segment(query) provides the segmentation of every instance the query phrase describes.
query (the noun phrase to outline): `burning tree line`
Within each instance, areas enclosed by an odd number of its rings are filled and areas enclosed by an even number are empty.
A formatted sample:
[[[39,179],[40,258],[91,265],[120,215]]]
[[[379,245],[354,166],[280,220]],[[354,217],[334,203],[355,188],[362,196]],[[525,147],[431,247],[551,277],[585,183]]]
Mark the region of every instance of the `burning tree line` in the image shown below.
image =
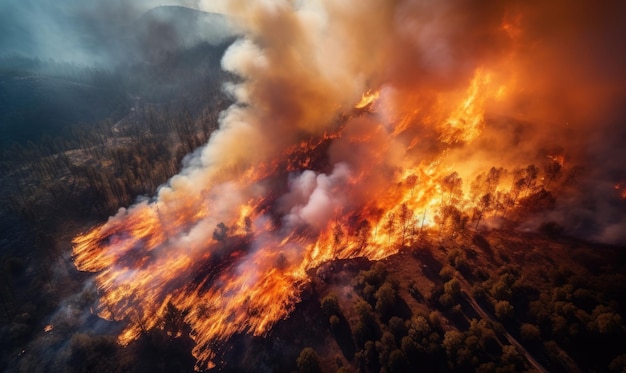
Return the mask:
[[[482,223],[490,228],[502,228],[513,229],[534,214],[543,214],[554,208],[561,189],[573,186],[576,182],[576,176],[581,170],[579,166],[565,167],[562,157],[546,157],[541,169],[533,164],[510,171],[501,167],[492,167],[487,171],[478,174],[468,187],[464,189],[463,180],[456,171],[437,179],[436,189],[440,191],[427,207],[420,210],[411,210],[406,203],[402,203],[386,213],[381,223],[374,228],[368,220],[364,220],[359,223],[357,230],[364,238],[374,230],[382,229],[387,238],[388,243],[403,246],[413,244],[425,230],[436,228],[439,237],[452,237],[468,228],[479,229]],[[403,187],[411,190],[409,194],[420,187],[419,178],[413,174],[402,180]],[[339,243],[345,235],[340,224],[334,227],[335,242]],[[542,225],[546,229],[552,229],[555,234],[562,228],[552,221]],[[364,239],[362,245],[368,242]]]
[[[128,321],[128,328],[118,336],[120,343],[126,345],[153,328],[160,328],[162,318],[172,309],[182,313],[196,343],[194,354],[201,364],[212,366],[216,346],[236,333],[248,332],[263,336],[275,322],[289,315],[298,299],[303,284],[309,281],[307,271],[327,261],[364,256],[371,259],[384,258],[428,235],[451,239],[464,232],[471,222],[474,229],[486,220],[491,224],[517,224],[530,215],[542,212],[555,206],[555,193],[574,182],[574,171],[547,157],[541,171],[534,165],[510,171],[494,167],[476,176],[469,188],[464,188],[462,178],[455,172],[438,176],[436,163],[431,174],[418,167],[421,177],[410,171],[397,171],[395,184],[383,200],[373,200],[356,210],[343,212],[341,206],[336,216],[317,234],[306,229],[287,230],[290,217],[281,211],[283,183],[288,179],[302,168],[329,169],[327,156],[328,146],[342,135],[328,135],[323,139],[310,139],[290,148],[275,160],[246,171],[239,185],[227,184],[231,191],[256,189],[268,184],[277,186],[275,194],[253,196],[240,205],[220,207],[220,199],[206,195],[214,211],[223,211],[229,219],[208,215],[208,211],[193,204],[192,200],[178,199],[169,202],[145,201],[111,219],[108,223],[74,239],[74,262],[80,270],[97,272],[96,279],[103,291],[98,312],[103,318]],[[141,281],[129,281],[125,287],[115,286],[116,279],[136,272],[142,272]],[[355,183],[336,165],[329,173],[342,182]],[[300,178],[313,177],[313,171],[297,172]],[[315,178],[319,186],[326,182],[321,173]],[[122,301],[131,296],[134,302]],[[190,239],[196,233],[200,238]]]
[[[533,26],[551,25],[533,5],[506,6],[501,4],[480,15],[468,3],[425,6],[419,2],[366,2],[347,9],[330,2],[302,2],[225,4],[243,34],[225,52],[221,67],[241,78],[223,86],[235,100],[219,117],[220,128],[188,158],[181,172],[160,187],[154,197],[120,209],[116,215],[74,239],[73,260],[80,271],[94,272],[101,299],[95,312],[105,319],[125,322],[117,341],[126,346],[148,330],[159,329],[166,311],[172,307],[184,313],[185,324],[189,326],[198,370],[213,367],[222,344],[236,334],[264,335],[293,311],[305,285],[311,281],[308,273],[327,261],[364,257],[374,261],[387,258],[426,232],[456,239],[465,228],[528,222],[534,217],[546,218],[560,196],[569,194],[578,170],[570,165],[584,158],[588,120],[605,113],[601,101],[613,97],[592,80],[571,81],[579,70],[569,69],[572,52],[561,48],[582,34],[539,38]],[[566,25],[580,23],[579,13],[564,5]],[[565,152],[554,148],[563,137],[575,146]],[[602,93],[580,97],[569,92],[587,92],[590,85]],[[485,113],[504,120],[486,120]],[[565,118],[577,119],[571,129]]]

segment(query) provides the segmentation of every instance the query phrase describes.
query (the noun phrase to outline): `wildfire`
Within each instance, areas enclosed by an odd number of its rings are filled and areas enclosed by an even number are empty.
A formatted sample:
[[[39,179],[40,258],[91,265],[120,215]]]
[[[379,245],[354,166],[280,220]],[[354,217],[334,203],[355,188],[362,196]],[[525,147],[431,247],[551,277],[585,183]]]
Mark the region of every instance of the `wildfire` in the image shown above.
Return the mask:
[[[304,10],[300,23],[283,2],[268,11],[258,4],[245,9],[242,20],[250,20],[250,32],[263,35],[235,43],[226,53],[222,66],[241,76],[243,82],[227,86],[239,101],[221,115],[220,128],[205,147],[196,152],[186,168],[162,187],[153,199],[141,201],[73,240],[73,259],[78,270],[94,272],[100,298],[96,313],[105,319],[123,321],[126,326],[117,339],[125,346],[150,329],[162,329],[174,337],[183,333],[168,323],[176,314],[181,317],[195,343],[196,369],[213,368],[223,342],[240,332],[261,336],[294,309],[310,270],[329,260],[363,257],[380,260],[434,232],[442,239],[453,237],[470,224],[473,229],[506,219],[517,213],[537,213],[528,206],[535,200],[551,200],[551,192],[567,182],[564,156],[549,155],[554,163],[540,170],[533,162],[544,166],[546,152],[537,157],[524,154],[523,127],[516,121],[514,138],[507,141],[485,117],[490,101],[508,101],[517,93],[497,72],[498,64],[460,63],[458,80],[438,78],[445,69],[430,67],[455,60],[446,43],[436,43],[436,48],[421,46],[413,63],[424,69],[433,68],[432,74],[414,73],[426,81],[434,80],[433,87],[418,87],[412,71],[380,85],[382,91],[367,90],[356,105],[351,105],[365,86],[359,77],[366,72],[377,78],[387,76],[388,66],[378,66],[380,71],[369,71],[376,58],[355,67],[353,55],[331,60],[352,74],[337,74],[338,66],[321,66],[338,47],[325,32],[311,32],[307,27],[327,27],[345,37],[347,28],[337,30]],[[285,42],[273,22],[260,22],[257,13],[266,10],[263,15],[296,33],[310,32]],[[520,38],[519,22],[514,18],[497,25],[498,31],[514,39]],[[382,54],[381,60],[393,66],[404,66],[411,53]],[[523,107],[530,101],[527,94],[510,106]],[[400,47],[419,42],[400,35]],[[482,149],[476,145],[482,133],[489,134]],[[376,46],[385,51],[389,40],[381,37]],[[344,75],[356,78],[350,92],[343,92],[350,81]],[[318,55],[307,47],[331,48]],[[427,34],[440,35],[436,24]],[[518,147],[523,154],[513,160]],[[622,198],[626,198],[626,192],[619,184]],[[337,108],[351,108],[337,113]]]
[[[561,154],[556,154],[554,155],[548,155],[547,157],[557,164],[561,167],[563,167],[565,164],[565,156]]]
[[[243,171],[241,180],[208,187],[207,201],[199,200],[196,204],[183,201],[145,201],[120,213],[105,224],[74,239],[74,261],[79,270],[97,272],[96,279],[101,295],[98,315],[109,320],[123,320],[128,324],[117,340],[125,346],[146,330],[163,327],[163,321],[172,309],[184,311],[185,321],[192,329],[191,336],[197,344],[192,353],[198,360],[198,368],[212,367],[217,352],[215,346],[238,332],[263,336],[275,322],[288,316],[299,299],[300,287],[308,281],[307,271],[329,260],[360,257],[378,260],[397,252],[399,248],[410,243],[435,223],[442,195],[440,162],[420,163],[393,176],[390,185],[398,185],[382,195],[348,209],[355,201],[332,201],[333,196],[347,195],[375,176],[376,169],[363,170],[356,176],[345,166],[336,166],[330,175],[319,171],[300,171],[308,168],[325,170],[327,161],[324,156],[328,141],[371,142],[372,139],[351,138],[344,131],[343,135],[328,135],[287,148],[283,155],[262,165]],[[295,171],[300,175],[286,195],[264,194],[265,184],[285,182]],[[225,207],[211,197],[218,193],[253,196]],[[302,196],[302,203],[289,202],[290,210],[281,209],[280,205]],[[321,208],[310,203],[319,196]],[[318,214],[324,215],[320,224]]]
[[[491,78],[490,74],[481,69],[478,69],[467,91],[467,96],[455,110],[451,114],[443,126],[440,138],[443,142],[450,144],[461,142],[468,143],[475,139],[480,133],[484,120],[483,116],[484,112],[483,106],[484,102],[487,97],[486,90],[488,89]],[[504,88],[501,86],[495,94],[497,96],[499,92],[503,92]]]
[[[146,330],[165,327],[163,321],[172,310],[184,312],[184,322],[191,327],[191,336],[196,343],[193,353],[198,360],[197,369],[211,368],[218,352],[216,346],[238,332],[263,336],[273,324],[289,315],[298,301],[301,287],[308,281],[307,271],[329,260],[362,257],[378,260],[395,253],[404,245],[408,245],[434,226],[444,224],[441,207],[455,202],[460,207],[464,198],[447,189],[443,176],[449,169],[440,159],[432,162],[418,162],[394,173],[388,183],[396,186],[365,201],[350,194],[379,177],[375,168],[365,168],[356,173],[347,165],[337,164],[330,170],[327,150],[341,140],[349,146],[364,144],[368,147],[386,132],[388,143],[402,134],[396,131],[387,132],[381,123],[373,128],[378,135],[364,137],[361,132],[351,132],[347,123],[338,132],[308,139],[287,148],[276,158],[242,171],[240,178],[223,184],[209,185],[199,199],[146,201],[122,211],[103,225],[74,239],[74,262],[79,270],[97,272],[96,279],[101,295],[97,315],[109,320],[123,320],[128,324],[117,339],[125,346]],[[471,118],[467,120],[455,119],[450,122],[458,140],[468,141],[476,135],[482,118],[476,105],[482,102],[481,90],[488,80],[483,73],[478,73],[463,100],[450,118]],[[378,92],[368,92],[356,108],[367,106],[378,97]],[[288,184],[291,178],[291,189],[278,193],[268,190],[267,185]]]

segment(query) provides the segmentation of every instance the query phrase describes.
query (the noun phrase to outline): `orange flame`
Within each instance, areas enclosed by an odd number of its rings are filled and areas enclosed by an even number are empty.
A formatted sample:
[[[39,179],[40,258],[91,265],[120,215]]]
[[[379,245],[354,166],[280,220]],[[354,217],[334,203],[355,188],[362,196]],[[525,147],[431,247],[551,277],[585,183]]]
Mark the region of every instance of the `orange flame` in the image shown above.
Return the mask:
[[[451,114],[442,128],[441,140],[446,143],[451,144],[459,142],[468,143],[475,139],[480,134],[484,119],[483,116],[483,106],[486,96],[485,91],[489,88],[489,84],[491,80],[490,74],[481,69],[477,70],[473,79],[467,92],[467,96],[455,110]],[[496,96],[504,91],[504,87],[499,87],[495,94]]]
[[[80,271],[95,272],[100,299],[96,313],[105,319],[125,321],[126,326],[117,339],[125,346],[149,329],[165,327],[163,321],[172,308],[184,312],[184,322],[190,326],[198,370],[213,367],[221,343],[240,332],[262,337],[277,321],[288,316],[298,301],[303,284],[309,281],[307,271],[329,260],[362,257],[378,260],[393,254],[434,229],[444,231],[472,210],[483,219],[497,215],[514,204],[515,198],[496,197],[518,191],[503,180],[475,188],[481,193],[493,195],[494,204],[474,201],[445,157],[445,150],[438,158],[429,160],[407,157],[402,168],[394,168],[384,176],[387,188],[378,188],[376,194],[359,195],[358,191],[381,182],[379,171],[373,164],[357,169],[343,168],[341,178],[330,171],[329,148],[340,142],[354,146],[364,144],[374,163],[392,157],[399,141],[418,145],[419,137],[404,139],[414,122],[411,115],[401,114],[402,120],[395,120],[396,128],[391,128],[374,113],[355,110],[345,121],[377,121],[368,132],[350,130],[349,123],[343,123],[334,131],[302,140],[286,149],[277,157],[240,171],[231,181],[205,185],[200,195],[162,192],[161,198],[152,202],[144,201],[127,210],[123,209],[106,223],[74,239],[74,263]],[[438,117],[449,118],[438,127],[442,147],[459,142],[468,144],[479,135],[484,122],[483,103],[492,95],[490,74],[481,68],[475,74],[464,96],[444,105],[455,109]],[[379,98],[379,92],[368,91],[354,108],[365,108]],[[189,187],[184,180],[177,179],[175,184]],[[292,190],[287,192],[288,179],[293,181]]]
[[[367,92],[363,94],[360,100],[355,106],[356,109],[362,109],[371,105],[378,99],[380,95],[380,91],[376,91],[368,90]]]

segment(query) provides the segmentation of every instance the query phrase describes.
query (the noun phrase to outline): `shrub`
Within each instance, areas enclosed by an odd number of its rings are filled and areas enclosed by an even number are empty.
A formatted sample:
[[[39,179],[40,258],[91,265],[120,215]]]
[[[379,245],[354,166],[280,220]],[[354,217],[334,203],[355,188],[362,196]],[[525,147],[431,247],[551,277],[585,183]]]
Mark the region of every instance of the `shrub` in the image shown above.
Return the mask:
[[[298,357],[296,361],[299,373],[317,373],[321,372],[319,358],[314,349],[310,347],[305,347],[301,352]]]
[[[341,313],[337,296],[332,292],[322,299],[321,303],[321,307],[323,311],[327,316],[336,315],[340,315]]]
[[[508,301],[504,300],[502,301],[498,301],[495,305],[495,311],[496,317],[502,320],[507,320],[513,317],[513,307]]]

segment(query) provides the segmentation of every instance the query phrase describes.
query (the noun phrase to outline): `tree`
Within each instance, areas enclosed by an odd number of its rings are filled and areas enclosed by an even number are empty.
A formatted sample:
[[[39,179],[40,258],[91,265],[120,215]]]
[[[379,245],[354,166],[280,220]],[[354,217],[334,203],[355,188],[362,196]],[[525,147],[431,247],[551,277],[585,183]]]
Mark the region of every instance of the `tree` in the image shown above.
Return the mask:
[[[170,337],[176,338],[181,336],[185,330],[186,325],[184,320],[188,312],[178,310],[171,302],[168,302],[166,308],[165,314],[162,321],[162,328],[166,333]]]
[[[500,301],[498,301],[495,305],[495,311],[496,317],[497,317],[502,320],[507,320],[513,317],[513,307],[508,301],[504,300]]]
[[[321,369],[320,365],[319,358],[314,349],[310,347],[305,347],[300,353],[296,361],[299,373],[320,373]]]
[[[395,305],[397,293],[393,286],[389,282],[385,282],[376,292],[375,295],[376,303],[375,308],[378,313],[384,318],[390,317]]]
[[[450,205],[457,204],[460,200],[462,196],[462,180],[459,176],[457,172],[454,172],[449,175],[443,178],[441,182],[442,186],[442,205]],[[446,202],[444,193],[445,195],[446,191],[448,195]]]
[[[621,316],[609,307],[603,305],[599,305],[592,311],[592,320],[588,324],[588,328],[593,331],[603,334],[608,334],[615,333],[620,330],[623,330],[623,324]]]
[[[401,225],[402,233],[402,238],[401,245],[404,246],[406,237],[407,231],[409,224],[413,218],[413,211],[408,208],[405,202],[401,206],[399,216],[399,220]]]
[[[539,171],[537,167],[533,164],[527,166],[525,170],[525,180],[526,184],[525,186],[527,191],[529,191],[534,187]]]
[[[521,325],[520,329],[520,333],[522,340],[533,343],[535,342],[539,342],[541,339],[541,334],[539,329],[536,325],[528,323],[525,323]]]
[[[451,280],[454,276],[456,271],[455,270],[455,269],[448,265],[446,265],[440,270],[439,275],[442,280],[447,281]]]
[[[546,179],[545,186],[547,187],[552,181],[556,180],[561,176],[562,172],[562,165],[559,161],[559,157],[548,157],[548,161],[544,162],[543,166],[544,174],[546,175]]]
[[[224,242],[227,236],[228,230],[227,226],[222,222],[220,222],[216,227],[213,233],[213,239],[220,242]]]
[[[341,224],[336,223],[333,228],[333,234],[334,244],[336,245],[340,245],[342,241],[344,236],[344,232],[342,227]]]
[[[445,283],[444,285],[444,289],[445,293],[451,296],[456,300],[458,299],[461,293],[461,289],[460,284],[456,279],[452,278],[452,279]]]
[[[465,340],[464,334],[456,330],[449,330],[444,335],[444,339],[442,345],[446,352],[449,358],[454,358],[459,348],[461,348]]]
[[[458,233],[464,230],[468,221],[468,216],[461,212],[457,207],[450,205],[446,205],[441,208],[441,212],[437,219],[440,226],[440,234],[449,234],[453,237]]]
[[[478,229],[479,224],[483,217],[485,213],[489,211],[491,207],[492,203],[492,195],[491,193],[487,193],[482,196],[479,200],[478,205],[478,216],[477,216],[475,229]]]
[[[389,354],[388,361],[389,372],[403,372],[407,371],[408,367],[408,362],[403,352],[399,349],[395,349]]]
[[[501,176],[503,172],[503,168],[498,168],[492,167],[489,171],[487,175],[486,181],[487,183],[487,188],[486,193],[490,194],[494,193],[499,183],[500,179]]]
[[[329,293],[327,296],[322,299],[321,303],[321,307],[324,313],[328,316],[335,315],[339,315],[341,313],[337,296],[333,293]]]
[[[388,234],[388,244],[390,244],[391,238],[393,234],[395,231],[395,214],[393,213],[389,213],[386,221],[384,226],[387,234]]]
[[[519,371],[523,364],[523,357],[514,346],[510,345],[504,345],[502,348],[501,361],[503,365],[512,365],[516,368],[515,371]]]
[[[406,325],[402,319],[396,316],[392,316],[394,317],[391,317],[388,323],[389,329],[392,333],[395,336],[396,340],[400,340],[402,337],[406,335],[407,331]]]
[[[375,340],[380,336],[380,329],[374,317],[370,304],[362,300],[358,300],[353,307],[354,312],[358,315],[358,320],[353,330],[357,343],[362,346],[368,341]]]
[[[356,230],[355,228],[354,234],[358,241],[358,245],[361,249],[362,248],[366,246],[368,241],[371,229],[371,225],[369,221],[365,219],[363,219],[358,224]]]

